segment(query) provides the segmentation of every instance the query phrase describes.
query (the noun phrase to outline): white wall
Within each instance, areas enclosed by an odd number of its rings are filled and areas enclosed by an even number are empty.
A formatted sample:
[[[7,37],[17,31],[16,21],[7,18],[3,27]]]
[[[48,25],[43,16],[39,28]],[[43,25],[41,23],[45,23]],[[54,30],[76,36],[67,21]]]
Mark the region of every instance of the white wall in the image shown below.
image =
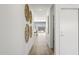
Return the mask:
[[[60,25],[59,27],[60,23],[58,22],[60,22],[59,17],[60,13],[59,6],[57,3],[55,6],[54,4],[54,8],[55,18],[55,51],[54,51],[56,55],[59,55],[60,50],[59,52],[60,48],[59,50],[60,47],[59,44],[60,46],[59,42],[61,42],[59,40],[60,36],[59,38],[60,30],[59,31],[60,27],[59,29]]]
[[[6,4],[8,5],[0,5],[0,54],[24,54],[25,44],[24,34],[25,24],[24,9],[24,5],[19,5],[21,4],[17,5],[10,5]]]
[[[53,36],[53,21],[54,9],[54,5],[52,5],[50,9],[49,18],[49,48],[53,48],[53,39],[54,41]]]

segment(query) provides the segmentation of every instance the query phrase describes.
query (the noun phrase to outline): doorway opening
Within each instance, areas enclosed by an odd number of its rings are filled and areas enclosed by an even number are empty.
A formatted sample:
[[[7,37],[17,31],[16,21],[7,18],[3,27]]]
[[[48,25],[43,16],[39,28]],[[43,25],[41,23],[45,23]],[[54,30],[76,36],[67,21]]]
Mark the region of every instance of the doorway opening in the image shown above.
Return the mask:
[[[54,31],[53,33],[54,29],[54,16],[53,18],[54,14],[54,9],[53,5],[49,4],[29,4],[30,9],[32,12],[32,25],[31,23],[32,27],[32,39],[34,40],[34,44],[33,42],[32,47],[30,51],[29,55],[54,55]]]

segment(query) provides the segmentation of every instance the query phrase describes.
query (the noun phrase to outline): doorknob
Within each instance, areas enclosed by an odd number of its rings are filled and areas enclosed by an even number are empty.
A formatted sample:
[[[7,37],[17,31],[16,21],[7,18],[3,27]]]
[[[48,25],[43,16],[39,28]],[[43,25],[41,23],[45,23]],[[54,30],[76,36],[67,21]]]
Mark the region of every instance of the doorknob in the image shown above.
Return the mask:
[[[64,36],[64,33],[62,32],[60,32],[60,36]]]

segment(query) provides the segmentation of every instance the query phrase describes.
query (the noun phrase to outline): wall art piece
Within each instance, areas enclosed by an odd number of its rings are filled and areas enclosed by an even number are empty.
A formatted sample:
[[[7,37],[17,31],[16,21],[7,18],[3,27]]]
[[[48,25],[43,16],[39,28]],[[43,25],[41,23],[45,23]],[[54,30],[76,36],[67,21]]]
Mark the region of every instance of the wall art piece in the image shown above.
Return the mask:
[[[32,22],[32,13],[33,12],[29,11],[29,18],[31,24]]]
[[[32,26],[30,26],[29,29],[29,35],[31,39],[32,36]]]
[[[29,38],[29,26],[30,25],[26,24],[25,31],[25,41],[28,42]]]
[[[29,21],[29,7],[27,3],[25,6],[25,15],[26,21]]]

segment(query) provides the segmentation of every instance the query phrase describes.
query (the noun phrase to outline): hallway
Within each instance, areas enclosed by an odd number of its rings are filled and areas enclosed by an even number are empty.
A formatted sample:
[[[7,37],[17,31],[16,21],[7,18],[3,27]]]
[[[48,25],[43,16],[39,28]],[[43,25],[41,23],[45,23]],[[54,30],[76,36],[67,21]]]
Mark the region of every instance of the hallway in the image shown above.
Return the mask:
[[[44,33],[39,33],[35,42],[30,52],[30,55],[53,55],[53,50],[49,48],[47,43],[46,34]]]

